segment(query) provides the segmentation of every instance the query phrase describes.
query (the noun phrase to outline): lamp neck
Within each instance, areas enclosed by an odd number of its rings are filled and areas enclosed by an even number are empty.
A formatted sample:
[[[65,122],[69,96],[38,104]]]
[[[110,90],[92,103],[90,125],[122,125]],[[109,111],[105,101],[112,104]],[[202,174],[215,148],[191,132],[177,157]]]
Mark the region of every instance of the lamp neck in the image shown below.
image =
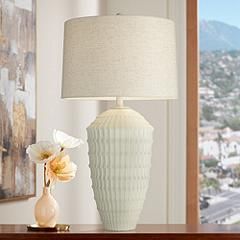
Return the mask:
[[[123,108],[124,107],[123,98],[121,97],[116,97],[116,107],[119,108]]]

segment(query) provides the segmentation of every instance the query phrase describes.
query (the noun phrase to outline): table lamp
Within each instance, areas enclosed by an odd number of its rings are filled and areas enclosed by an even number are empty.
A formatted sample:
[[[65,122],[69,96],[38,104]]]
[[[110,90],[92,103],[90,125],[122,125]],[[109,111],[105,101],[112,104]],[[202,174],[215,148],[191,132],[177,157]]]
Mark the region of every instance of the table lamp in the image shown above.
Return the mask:
[[[115,231],[123,231],[135,229],[140,214],[143,206],[149,182],[153,136],[153,128],[139,113],[124,105],[123,100],[138,100],[175,99],[177,95],[176,60],[175,34],[174,23],[169,20],[155,17],[137,16],[117,16],[84,17],[72,19],[65,21],[62,94],[62,98],[101,100],[116,100],[116,106],[100,114],[92,124],[87,128],[90,166],[93,191],[98,210],[105,229]]]

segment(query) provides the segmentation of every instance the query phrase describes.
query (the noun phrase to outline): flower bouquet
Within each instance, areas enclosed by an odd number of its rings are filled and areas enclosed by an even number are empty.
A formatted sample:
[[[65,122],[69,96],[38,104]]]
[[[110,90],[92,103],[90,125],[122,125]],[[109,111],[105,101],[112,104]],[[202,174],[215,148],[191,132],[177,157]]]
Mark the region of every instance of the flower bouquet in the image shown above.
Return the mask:
[[[59,212],[59,207],[57,202],[51,194],[51,189],[57,181],[62,182],[67,182],[71,180],[75,177],[77,166],[71,161],[69,156],[67,153],[67,149],[79,147],[83,142],[82,140],[68,135],[62,131],[54,130],[53,135],[54,142],[44,141],[40,141],[35,144],[29,145],[26,151],[32,161],[39,163],[44,165],[44,182],[43,193],[41,197],[37,202],[35,206],[35,216],[36,222],[39,227],[55,227],[58,218]]]

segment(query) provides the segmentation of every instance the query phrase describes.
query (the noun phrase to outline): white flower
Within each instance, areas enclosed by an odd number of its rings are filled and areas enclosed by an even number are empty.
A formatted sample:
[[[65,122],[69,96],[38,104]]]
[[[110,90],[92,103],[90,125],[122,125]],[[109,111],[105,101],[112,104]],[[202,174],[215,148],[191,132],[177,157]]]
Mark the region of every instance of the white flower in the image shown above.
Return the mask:
[[[81,139],[75,138],[61,131],[54,129],[53,134],[53,138],[55,143],[60,145],[61,147],[61,148],[65,149],[71,148],[75,148],[84,143]]]
[[[58,155],[59,155],[61,149],[60,146],[57,145],[47,141],[41,141],[35,144],[29,145],[26,151],[29,156],[29,158],[33,161],[37,163],[45,163],[52,160]]]
[[[47,176],[50,181],[52,184],[56,182],[57,181],[63,182],[67,182],[73,179],[75,176],[77,170],[77,166],[72,162],[71,163],[69,155],[66,155],[62,152],[55,158],[51,161],[47,163]]]

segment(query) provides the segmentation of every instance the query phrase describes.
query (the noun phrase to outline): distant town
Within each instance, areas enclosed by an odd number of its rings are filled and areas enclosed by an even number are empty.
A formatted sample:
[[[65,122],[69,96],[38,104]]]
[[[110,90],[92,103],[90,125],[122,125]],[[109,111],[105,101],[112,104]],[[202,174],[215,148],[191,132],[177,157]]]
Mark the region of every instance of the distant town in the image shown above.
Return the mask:
[[[199,178],[200,186],[200,195],[201,223],[214,223],[231,224],[240,222],[240,51],[213,51],[209,52],[205,51],[200,53],[200,84],[199,88],[200,102],[199,154],[199,160],[200,174]]]

